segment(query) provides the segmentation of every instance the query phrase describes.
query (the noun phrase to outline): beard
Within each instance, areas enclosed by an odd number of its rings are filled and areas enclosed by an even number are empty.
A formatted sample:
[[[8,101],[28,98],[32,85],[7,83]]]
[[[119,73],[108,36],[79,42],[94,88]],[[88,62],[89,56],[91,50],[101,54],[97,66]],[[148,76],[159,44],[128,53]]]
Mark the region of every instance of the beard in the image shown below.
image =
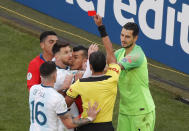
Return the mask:
[[[69,61],[65,61],[62,63],[68,66],[72,66],[73,62],[71,60]]]
[[[124,46],[122,46],[122,48],[126,48],[126,49],[130,48],[133,44],[132,42],[131,44]]]

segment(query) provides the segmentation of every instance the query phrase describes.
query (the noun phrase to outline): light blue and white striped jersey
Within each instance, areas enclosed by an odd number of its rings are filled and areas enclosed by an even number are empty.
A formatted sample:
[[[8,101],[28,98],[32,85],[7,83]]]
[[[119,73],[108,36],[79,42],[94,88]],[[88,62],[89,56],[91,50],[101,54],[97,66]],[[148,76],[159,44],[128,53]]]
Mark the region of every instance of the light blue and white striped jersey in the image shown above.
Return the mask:
[[[35,85],[31,87],[30,92],[29,98],[30,112],[30,123],[31,121],[30,127],[30,131],[59,131],[58,129],[59,115],[65,115],[63,114],[67,113],[67,105],[63,96],[57,92],[54,88],[40,84],[39,85]]]
[[[54,86],[55,89],[57,90],[61,89],[62,84],[63,85],[66,75],[71,75],[71,74],[70,70],[68,70],[61,68],[57,66],[57,73],[56,82]],[[75,117],[79,116],[79,112],[77,107],[74,101],[73,103],[70,107],[70,109],[69,113],[73,115]],[[65,131],[74,131],[74,129],[67,129],[64,125],[60,119],[59,121],[59,129]]]

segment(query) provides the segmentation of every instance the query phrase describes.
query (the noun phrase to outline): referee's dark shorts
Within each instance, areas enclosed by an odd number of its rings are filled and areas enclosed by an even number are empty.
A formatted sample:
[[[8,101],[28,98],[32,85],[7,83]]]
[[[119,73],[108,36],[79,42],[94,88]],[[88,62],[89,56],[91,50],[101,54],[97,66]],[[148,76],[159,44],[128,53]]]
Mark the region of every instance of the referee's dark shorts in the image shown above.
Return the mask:
[[[90,123],[86,125],[84,125],[80,127],[77,128],[76,131],[114,131],[114,129],[112,123],[113,122],[104,122],[102,123]]]

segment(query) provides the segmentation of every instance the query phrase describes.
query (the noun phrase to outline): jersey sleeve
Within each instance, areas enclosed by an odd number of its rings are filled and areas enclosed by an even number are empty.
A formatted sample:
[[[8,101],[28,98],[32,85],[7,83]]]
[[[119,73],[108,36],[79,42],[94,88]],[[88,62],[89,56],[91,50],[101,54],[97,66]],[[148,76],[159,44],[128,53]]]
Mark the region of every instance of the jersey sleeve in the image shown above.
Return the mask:
[[[106,75],[110,75],[111,76],[116,80],[120,79],[119,78],[119,77],[121,70],[120,66],[117,64],[109,64],[106,74]]]
[[[57,102],[55,106],[55,111],[57,115],[63,115],[67,113],[68,111],[67,105],[64,98],[62,97],[64,96],[60,96],[60,97]]]
[[[73,84],[71,86],[66,93],[67,95],[73,98],[76,98],[79,94],[79,80],[78,80]]]
[[[91,76],[92,76],[92,71],[91,73],[90,67],[89,60],[87,60],[87,64],[86,71],[85,70],[84,74],[82,78],[87,78]]]
[[[134,53],[132,53],[128,55],[117,62],[119,63],[126,69],[124,70],[128,70],[133,68],[138,67],[143,63],[144,59],[144,53],[140,51]]]
[[[35,66],[37,65],[33,62],[30,62],[28,69],[27,76],[27,85],[28,89],[32,88],[30,87],[36,84],[40,84],[40,75],[39,68]]]

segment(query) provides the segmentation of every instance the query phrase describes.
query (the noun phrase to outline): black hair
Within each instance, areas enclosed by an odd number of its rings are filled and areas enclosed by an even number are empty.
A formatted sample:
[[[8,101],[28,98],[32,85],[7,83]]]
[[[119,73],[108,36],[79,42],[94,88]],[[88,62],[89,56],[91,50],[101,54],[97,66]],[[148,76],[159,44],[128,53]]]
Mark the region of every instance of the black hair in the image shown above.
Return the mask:
[[[104,54],[102,52],[98,51],[97,52],[93,52],[89,57],[89,63],[91,64],[94,71],[95,72],[102,72],[104,69],[106,65],[106,58]]]
[[[137,24],[133,22],[130,22],[126,23],[123,27],[124,29],[129,30],[133,30],[133,36],[137,36],[139,33],[139,28]]]
[[[57,34],[53,31],[46,31],[42,33],[41,32],[40,39],[40,43],[44,41],[46,37],[50,35],[54,35],[57,36]]]
[[[58,52],[59,52],[61,48],[69,46],[69,43],[63,42],[61,43],[55,43],[52,48],[53,55],[54,55]]]
[[[56,72],[56,64],[55,63],[51,61],[46,61],[48,62],[44,62],[40,67],[40,75],[43,77],[47,77],[51,75],[55,70]]]
[[[78,46],[77,46],[73,48],[73,52],[82,51],[83,51],[83,56],[87,58],[88,56],[88,49],[81,45],[80,45]]]

